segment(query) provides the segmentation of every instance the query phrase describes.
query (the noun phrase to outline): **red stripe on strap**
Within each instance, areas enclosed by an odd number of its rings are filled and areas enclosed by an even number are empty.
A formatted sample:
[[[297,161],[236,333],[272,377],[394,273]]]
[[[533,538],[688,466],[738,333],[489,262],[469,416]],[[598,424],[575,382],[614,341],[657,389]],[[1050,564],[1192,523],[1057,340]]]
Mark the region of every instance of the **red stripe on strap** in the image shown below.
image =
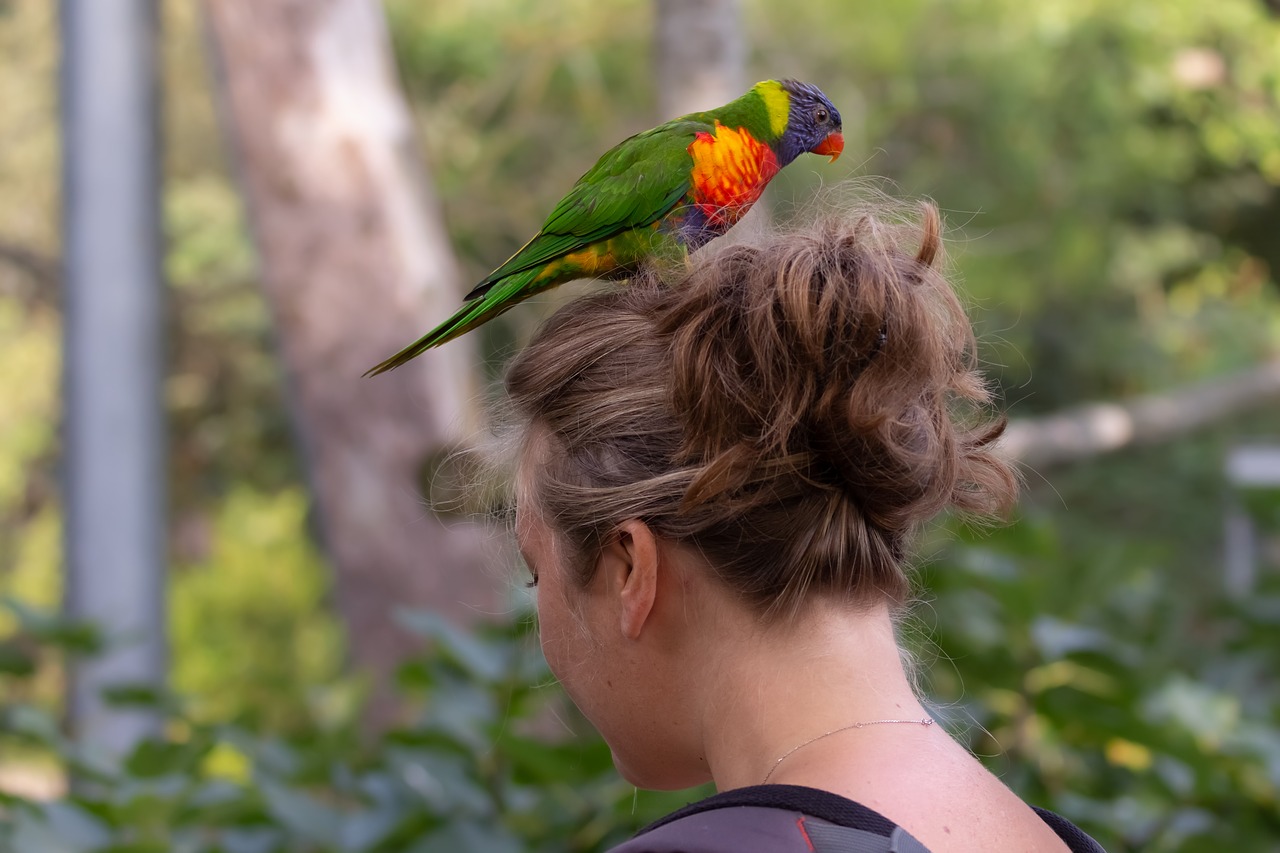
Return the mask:
[[[815,848],[804,826],[805,818],[806,817],[802,816],[796,820],[798,830],[799,830],[810,852],[815,851]]]

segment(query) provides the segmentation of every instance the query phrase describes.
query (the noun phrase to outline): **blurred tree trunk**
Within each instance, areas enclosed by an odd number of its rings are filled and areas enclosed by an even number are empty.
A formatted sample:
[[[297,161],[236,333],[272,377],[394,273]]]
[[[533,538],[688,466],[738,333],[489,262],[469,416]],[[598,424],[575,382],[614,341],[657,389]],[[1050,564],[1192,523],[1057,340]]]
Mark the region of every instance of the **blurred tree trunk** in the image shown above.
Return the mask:
[[[743,38],[739,0],[656,0],[655,64],[659,99],[660,120],[665,121],[682,114],[718,107],[745,91],[745,43]]]
[[[203,0],[215,50],[219,98],[260,253],[264,286],[275,317],[294,417],[311,483],[322,543],[335,569],[338,608],[345,619],[355,663],[377,676],[374,726],[389,721],[389,676],[416,644],[392,619],[397,606],[429,608],[462,621],[479,611],[491,612],[502,586],[479,566],[477,532],[465,525],[447,527],[424,506],[420,491],[424,467],[440,457],[470,423],[470,350],[465,340],[428,353],[410,365],[372,380],[360,374],[445,316],[460,301],[458,270],[419,155],[410,113],[396,79],[383,12],[377,0]]]

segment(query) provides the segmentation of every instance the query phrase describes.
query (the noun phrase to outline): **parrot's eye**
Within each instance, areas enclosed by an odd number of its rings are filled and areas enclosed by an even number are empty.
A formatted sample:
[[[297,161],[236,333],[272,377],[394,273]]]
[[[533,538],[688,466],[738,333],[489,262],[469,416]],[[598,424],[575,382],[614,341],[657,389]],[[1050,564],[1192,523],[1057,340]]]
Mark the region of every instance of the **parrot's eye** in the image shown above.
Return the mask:
[[[817,123],[824,124],[829,120],[829,113],[827,109],[822,107],[820,107],[815,110],[814,117]]]

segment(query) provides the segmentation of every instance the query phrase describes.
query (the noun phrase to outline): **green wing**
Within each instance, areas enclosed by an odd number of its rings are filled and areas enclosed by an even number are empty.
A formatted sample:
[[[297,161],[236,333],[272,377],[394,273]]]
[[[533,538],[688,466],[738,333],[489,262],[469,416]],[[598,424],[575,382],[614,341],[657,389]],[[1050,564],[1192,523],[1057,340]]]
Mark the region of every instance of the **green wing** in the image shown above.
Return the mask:
[[[687,150],[698,132],[712,130],[712,125],[678,119],[633,136],[606,152],[557,204],[536,236],[483,280],[466,297],[467,301],[484,295],[497,281],[540,266],[631,229],[649,226],[670,212],[690,190],[691,160]]]
[[[690,191],[692,162],[687,149],[699,132],[711,132],[715,126],[698,115],[675,120],[628,138],[603,155],[556,206],[537,235],[517,253],[478,284],[452,316],[431,331],[366,373],[372,376],[400,366],[428,349],[453,339],[499,315],[532,294],[558,283],[555,278],[543,278],[544,269],[556,260],[596,245],[602,252],[612,250],[598,245],[617,237],[625,244],[627,233],[650,226],[671,212]],[[631,248],[622,252],[644,251]]]

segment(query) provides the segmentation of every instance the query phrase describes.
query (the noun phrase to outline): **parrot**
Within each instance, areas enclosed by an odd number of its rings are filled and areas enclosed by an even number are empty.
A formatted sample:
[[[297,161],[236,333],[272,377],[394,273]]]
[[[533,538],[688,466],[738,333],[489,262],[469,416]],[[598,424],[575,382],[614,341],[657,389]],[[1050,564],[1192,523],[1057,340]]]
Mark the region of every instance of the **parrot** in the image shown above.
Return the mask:
[[[617,279],[634,274],[644,263],[659,258],[679,258],[725,233],[746,214],[775,175],[804,152],[838,159],[844,148],[841,115],[819,88],[807,83],[786,79],[760,81],[742,96],[719,108],[685,115],[629,137],[602,155],[557,204],[535,236],[475,286],[450,318],[364,374],[369,377],[388,371],[481,325],[533,295],[572,280],[584,278]]]

